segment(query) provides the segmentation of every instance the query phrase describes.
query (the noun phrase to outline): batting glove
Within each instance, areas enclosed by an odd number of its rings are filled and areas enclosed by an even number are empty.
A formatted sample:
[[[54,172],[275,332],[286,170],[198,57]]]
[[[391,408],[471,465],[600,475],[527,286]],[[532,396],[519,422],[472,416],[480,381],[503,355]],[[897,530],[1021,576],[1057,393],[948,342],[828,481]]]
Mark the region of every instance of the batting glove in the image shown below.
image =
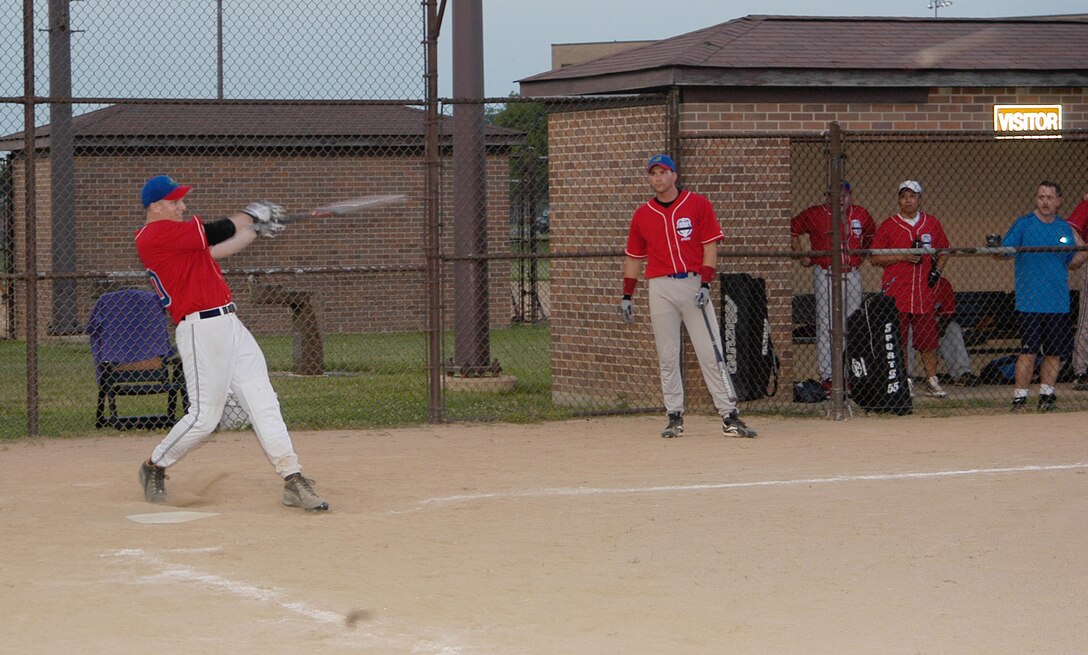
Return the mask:
[[[246,206],[241,211],[254,219],[253,228],[258,235],[271,238],[276,236],[286,228],[282,222],[286,215],[286,210],[280,205],[267,201],[256,201]]]
[[[700,288],[694,299],[696,305],[701,308],[705,306],[709,302],[710,296],[709,283],[703,283]]]
[[[625,323],[629,324],[633,323],[634,315],[633,304],[629,296],[625,296],[621,301],[619,307],[619,311],[622,319]]]

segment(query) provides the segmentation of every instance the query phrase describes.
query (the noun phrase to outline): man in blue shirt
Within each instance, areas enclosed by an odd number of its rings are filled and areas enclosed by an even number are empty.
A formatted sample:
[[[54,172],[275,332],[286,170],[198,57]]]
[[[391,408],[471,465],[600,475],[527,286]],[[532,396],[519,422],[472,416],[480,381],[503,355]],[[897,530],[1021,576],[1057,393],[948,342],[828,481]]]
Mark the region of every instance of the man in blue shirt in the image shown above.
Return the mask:
[[[1056,399],[1055,387],[1062,357],[1069,357],[1072,345],[1072,325],[1070,319],[1070,296],[1068,282],[1068,270],[1080,267],[1088,257],[1088,251],[1058,251],[1054,252],[1017,252],[1014,257],[1016,306],[1021,344],[1015,370],[1015,385],[1012,411],[1020,411],[1026,408],[1031,380],[1037,355],[1042,354],[1044,359],[1040,368],[1040,412],[1053,410]],[[1005,235],[1002,244],[1006,247],[1062,247],[1084,244],[1081,239],[1067,222],[1056,214],[1061,202],[1061,186],[1054,182],[1045,180],[1039,185],[1035,199],[1035,211],[1017,219]]]

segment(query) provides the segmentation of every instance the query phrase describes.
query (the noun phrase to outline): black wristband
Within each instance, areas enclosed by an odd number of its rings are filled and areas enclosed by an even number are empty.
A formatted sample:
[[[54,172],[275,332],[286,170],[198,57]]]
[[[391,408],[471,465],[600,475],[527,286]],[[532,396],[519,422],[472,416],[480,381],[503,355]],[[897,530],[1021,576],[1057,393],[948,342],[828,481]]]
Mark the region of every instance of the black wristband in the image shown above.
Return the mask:
[[[701,284],[701,288],[704,288],[709,289],[710,287],[710,283],[708,282],[702,282]]]
[[[630,300],[632,299],[632,295],[630,294],[623,294],[622,299],[625,300]]]

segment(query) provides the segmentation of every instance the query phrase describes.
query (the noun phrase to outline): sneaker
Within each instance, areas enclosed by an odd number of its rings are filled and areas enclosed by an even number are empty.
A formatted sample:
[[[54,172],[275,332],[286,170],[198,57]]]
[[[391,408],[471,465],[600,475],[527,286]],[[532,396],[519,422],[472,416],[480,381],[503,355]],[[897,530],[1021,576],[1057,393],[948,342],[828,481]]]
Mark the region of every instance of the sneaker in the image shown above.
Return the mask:
[[[1088,391],[1088,372],[1086,372],[1077,377],[1072,388],[1078,391]]]
[[[947,394],[940,385],[937,377],[934,376],[927,379],[925,383],[925,392],[927,396],[939,398],[943,398],[947,396]]]
[[[1024,411],[1027,407],[1027,397],[1014,397],[1012,401],[1010,411],[1015,413]]]
[[[681,412],[670,412],[668,415],[668,425],[661,433],[661,437],[666,438],[674,438],[682,435],[684,431],[683,417]]]
[[[952,380],[952,384],[956,386],[965,387],[976,387],[981,386],[983,380],[969,371]]]
[[[832,380],[829,378],[825,378],[821,383],[821,387],[824,393],[825,399],[830,399],[832,390]]]
[[[317,494],[313,488],[313,480],[303,477],[301,473],[296,473],[285,478],[283,504],[290,507],[298,507],[313,511],[323,511],[328,510],[328,503]]]
[[[1044,412],[1054,411],[1056,399],[1056,394],[1040,394],[1038,405],[1039,411]]]
[[[723,434],[726,436],[752,438],[757,437],[757,432],[753,429],[749,428],[739,417],[737,411],[733,410],[729,415],[723,418]]]
[[[148,502],[157,503],[161,503],[166,501],[165,479],[166,479],[165,468],[154,465],[145,460],[141,465],[139,472],[139,481],[144,490],[145,498]]]

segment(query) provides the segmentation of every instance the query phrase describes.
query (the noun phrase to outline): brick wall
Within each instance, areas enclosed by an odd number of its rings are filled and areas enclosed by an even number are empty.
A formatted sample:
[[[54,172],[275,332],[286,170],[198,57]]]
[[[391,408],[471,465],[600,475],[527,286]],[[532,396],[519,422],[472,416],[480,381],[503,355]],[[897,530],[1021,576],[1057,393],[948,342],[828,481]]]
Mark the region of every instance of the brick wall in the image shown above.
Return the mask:
[[[258,275],[257,282],[310,292],[324,333],[423,330],[426,322],[426,296],[424,284],[425,244],[424,171],[419,157],[331,155],[94,155],[83,153],[76,156],[77,191],[76,195],[77,267],[80,272],[143,272],[131,238],[145,220],[138,192],[147,177],[164,172],[195,188],[186,198],[189,211],[207,220],[222,217],[255,199],[268,198],[284,204],[290,211],[303,210],[343,198],[380,193],[405,193],[408,202],[357,215],[297,223],[276,239],[261,239],[242,252],[220,262],[248,326],[257,334],[290,330],[290,309],[250,304],[247,276],[230,273],[243,269],[410,266],[418,270],[336,274]],[[491,156],[488,165],[488,217],[490,248],[501,252],[506,248],[508,217],[508,169],[505,156]],[[37,263],[40,272],[50,271],[49,160],[40,160],[37,169]],[[491,266],[491,320],[495,327],[510,324],[509,264]],[[24,271],[25,227],[23,219],[24,164],[16,162],[16,267]],[[110,287],[100,282],[80,281],[78,316],[87,317],[96,296]],[[39,318],[43,331],[48,323],[51,304],[50,285],[39,285]],[[17,331],[25,336],[25,291],[17,298]],[[451,212],[451,175],[444,175],[442,211]],[[443,230],[443,252],[452,252],[451,229]],[[119,285],[145,285],[144,279],[125,278]],[[448,285],[443,300],[448,305],[453,299]],[[452,216],[446,215],[443,224],[452,226]]]

